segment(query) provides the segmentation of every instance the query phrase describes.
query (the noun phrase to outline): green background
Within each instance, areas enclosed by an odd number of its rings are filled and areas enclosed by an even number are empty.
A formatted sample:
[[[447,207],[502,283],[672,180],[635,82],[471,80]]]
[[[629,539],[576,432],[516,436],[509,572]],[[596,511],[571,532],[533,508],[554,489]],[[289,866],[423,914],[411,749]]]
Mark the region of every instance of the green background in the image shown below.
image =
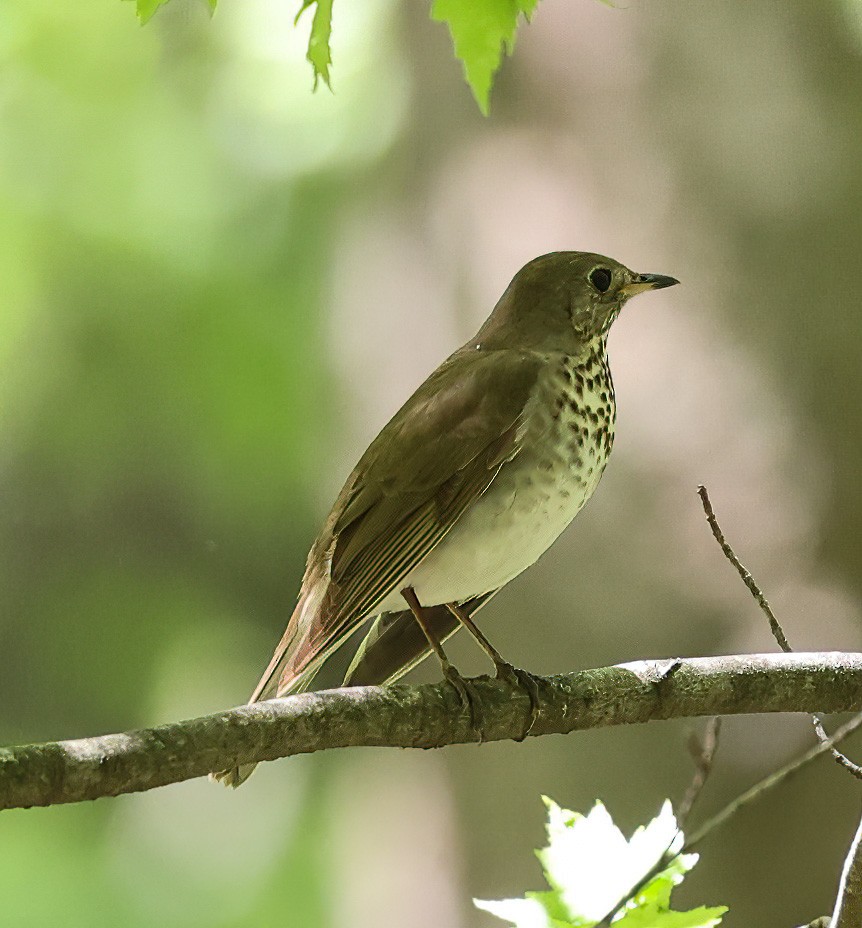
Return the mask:
[[[483,628],[508,658],[541,674],[651,657],[775,650],[764,620],[708,535],[694,487],[707,483],[726,532],[767,592],[797,649],[860,648],[862,316],[862,17],[855,3],[641,0],[619,10],[588,0],[544,0],[496,85],[489,120],[478,115],[443,26],[429,22],[425,4],[384,0],[335,4],[333,93],[312,93],[303,37],[285,0],[223,0],[212,22],[202,1],[174,0],[142,30],[130,2],[30,0],[0,5],[0,741],[7,744],[115,731],[217,710],[247,697],[291,611],[310,542],[353,461],[411,389],[481,322],[517,267],[538,253],[563,248],[603,251],[639,270],[676,275],[684,285],[634,302],[616,325],[610,344],[620,410],[615,455],[595,499],[551,552],[481,614]],[[431,752],[353,750],[268,764],[233,795],[201,780],[138,796],[0,815],[0,926],[85,926],[475,928],[499,923],[470,904],[543,885],[530,849],[543,843],[542,793],[583,811],[599,796],[625,829],[646,821],[688,784],[687,722]],[[824,760],[711,837],[677,904],[730,904],[727,925],[793,926],[828,911],[858,811],[857,791],[844,773]],[[728,719],[704,814],[812,741],[805,718]],[[466,673],[489,669],[470,642],[454,641],[451,654]],[[431,665],[412,679],[436,679]]]

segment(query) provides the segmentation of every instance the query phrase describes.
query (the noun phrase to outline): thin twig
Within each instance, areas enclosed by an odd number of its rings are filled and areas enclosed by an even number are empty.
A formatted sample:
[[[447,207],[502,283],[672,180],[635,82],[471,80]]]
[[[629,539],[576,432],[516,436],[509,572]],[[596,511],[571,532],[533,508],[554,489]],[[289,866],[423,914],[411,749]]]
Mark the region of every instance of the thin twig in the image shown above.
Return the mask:
[[[762,797],[766,792],[775,787],[819,756],[831,750],[834,745],[842,741],[862,726],[862,713],[858,713],[824,740],[818,743],[783,767],[772,773],[741,794],[703,824],[689,837],[683,851],[689,851],[711,833],[741,809]]]
[[[715,538],[726,557],[734,567],[758,604],[767,616],[773,635],[783,651],[788,653],[792,651],[781,627],[762,591],[747,568],[743,565],[726,539],[717,521],[706,487],[700,484],[697,489],[710,527]]]
[[[679,854],[692,852],[693,848],[714,830],[722,825],[741,809],[757,800],[815,759],[830,750],[832,746],[843,740],[862,726],[862,713],[858,713],[824,742],[819,742],[807,751],[757,783],[728,804],[699,828],[685,843],[681,850],[667,851],[624,897],[618,901],[596,928],[609,928],[613,917],[629,899],[633,898],[645,888],[654,877],[668,866]],[[807,928],[828,928],[829,923],[818,920]]]
[[[677,809],[676,815],[680,828],[684,827],[694,805],[700,795],[711,772],[716,751],[718,747],[722,719],[718,716],[714,716],[707,721],[702,742],[693,731],[689,743],[689,750],[695,764],[695,771],[691,782]]]
[[[600,921],[595,924],[592,928],[610,928],[616,916],[629,901],[634,899],[648,886],[650,882],[670,864],[678,855],[681,851],[672,851],[680,832],[679,827],[674,834],[669,845],[653,866],[634,883],[630,889],[619,898]]]
[[[862,779],[862,767],[856,764],[852,761],[843,753],[832,747],[831,753],[834,759],[837,763],[858,779]],[[822,724],[820,717],[816,714],[811,714],[812,721],[816,735],[821,742],[825,741],[829,737]]]
[[[734,567],[758,604],[767,617],[772,633],[782,650],[787,653],[791,653],[792,649],[779,622],[761,589],[749,571],[742,564],[731,546],[726,540],[715,515],[706,487],[700,484],[697,489],[712,533],[726,557]],[[834,748],[830,751],[837,763],[858,779],[862,780],[862,768],[841,752]],[[812,721],[816,735],[821,742],[827,741],[829,737],[822,725],[822,721],[816,714],[812,714]]]

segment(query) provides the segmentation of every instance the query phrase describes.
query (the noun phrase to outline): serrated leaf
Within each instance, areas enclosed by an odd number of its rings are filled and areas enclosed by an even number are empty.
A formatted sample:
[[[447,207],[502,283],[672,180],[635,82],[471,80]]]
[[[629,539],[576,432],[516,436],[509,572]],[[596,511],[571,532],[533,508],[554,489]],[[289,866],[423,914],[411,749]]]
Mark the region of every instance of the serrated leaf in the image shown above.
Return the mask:
[[[552,890],[541,892],[529,892],[525,893],[525,898],[537,901],[543,907],[548,919],[548,924],[553,925],[570,925],[569,913],[564,903],[558,890]]]
[[[694,865],[698,859],[698,854],[681,854],[672,860],[667,867],[653,877],[637,894],[634,900],[635,904],[646,906],[652,905],[658,908],[669,908],[672,889],[682,881],[685,875]]]
[[[543,797],[548,810],[548,847],[536,852],[552,890],[548,892],[528,892],[523,899],[512,899],[495,902],[474,900],[476,905],[520,928],[590,928],[608,916],[618,915],[613,928],[710,928],[720,922],[726,907],[703,907],[687,912],[670,911],[670,893],[697,861],[697,854],[679,854],[684,838],[678,827],[669,802],[664,804],[660,813],[649,825],[637,829],[629,840],[624,837],[603,805],[598,801],[587,816],[560,807],[547,797]],[[634,890],[661,863],[675,854],[639,891]]]
[[[628,912],[620,919],[614,922],[614,928],[712,928],[720,923],[723,915],[727,910],[726,906],[712,907],[701,907],[686,912],[672,911],[649,906],[637,908]]]
[[[330,41],[331,37],[332,5],[333,0],[304,0],[294,22],[297,22],[304,11],[314,4],[315,11],[312,23],[306,57],[312,66],[314,75],[314,87],[316,90],[318,81],[321,77],[331,91],[331,84],[329,68],[332,63]]]
[[[667,868],[655,876],[627,905],[625,914],[614,923],[615,928],[710,928],[720,923],[722,915],[727,911],[726,907],[702,907],[684,912],[670,910],[670,897],[673,887],[679,884],[697,861],[698,855],[680,855],[671,862]]]
[[[519,18],[522,14],[528,21],[538,4],[538,0],[434,0],[431,13],[432,19],[448,24],[456,55],[462,61],[466,79],[482,113],[488,116],[490,92],[494,77],[501,64],[504,51],[511,56],[514,47]]]
[[[588,815],[584,816],[561,808],[551,801],[546,799],[549,813],[548,830],[549,846],[537,854],[550,884],[560,891],[562,900],[571,914],[587,921],[601,919],[655,866],[674,844],[679,845],[679,833],[670,804],[666,801],[659,815],[646,827],[638,828],[628,842],[614,823],[603,804],[598,801]]]

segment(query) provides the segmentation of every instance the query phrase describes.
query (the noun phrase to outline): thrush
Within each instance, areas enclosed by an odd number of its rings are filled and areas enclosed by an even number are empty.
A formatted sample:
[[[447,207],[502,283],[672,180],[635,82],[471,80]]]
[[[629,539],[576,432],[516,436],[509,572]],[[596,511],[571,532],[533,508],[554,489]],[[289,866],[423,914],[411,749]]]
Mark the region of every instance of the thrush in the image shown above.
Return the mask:
[[[345,684],[382,683],[396,679],[434,650],[447,677],[466,695],[460,677],[447,661],[441,643],[460,626],[466,626],[494,660],[499,675],[514,672],[480,632],[471,618],[498,590],[539,559],[593,495],[613,447],[616,403],[607,354],[607,333],[628,298],[679,283],[670,276],[636,273],[604,255],[557,251],[532,260],[517,273],[479,332],[446,360],[419,387],[372,442],[348,478],[310,552],[296,608],[250,703],[308,690],[324,660],[366,620],[373,622],[347,673]],[[228,785],[239,786],[254,768],[246,764],[215,775]]]

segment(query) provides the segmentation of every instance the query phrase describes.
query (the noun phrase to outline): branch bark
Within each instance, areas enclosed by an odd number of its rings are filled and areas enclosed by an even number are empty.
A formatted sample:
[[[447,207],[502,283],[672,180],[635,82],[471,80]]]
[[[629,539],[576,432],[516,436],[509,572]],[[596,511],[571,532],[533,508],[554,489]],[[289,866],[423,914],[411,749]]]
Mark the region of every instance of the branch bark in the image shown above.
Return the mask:
[[[241,707],[195,719],[125,733],[0,749],[0,809],[61,804],[146,790],[197,777],[235,765],[347,746],[382,746],[428,748],[476,741],[470,718],[449,683],[435,685],[346,688],[304,694]],[[531,736],[675,718],[746,713],[862,711],[862,654],[827,652],[735,656],[638,662],[539,679],[540,708]],[[527,693],[503,681],[481,677],[471,683],[482,702],[483,740],[494,741],[518,738],[531,705]]]

